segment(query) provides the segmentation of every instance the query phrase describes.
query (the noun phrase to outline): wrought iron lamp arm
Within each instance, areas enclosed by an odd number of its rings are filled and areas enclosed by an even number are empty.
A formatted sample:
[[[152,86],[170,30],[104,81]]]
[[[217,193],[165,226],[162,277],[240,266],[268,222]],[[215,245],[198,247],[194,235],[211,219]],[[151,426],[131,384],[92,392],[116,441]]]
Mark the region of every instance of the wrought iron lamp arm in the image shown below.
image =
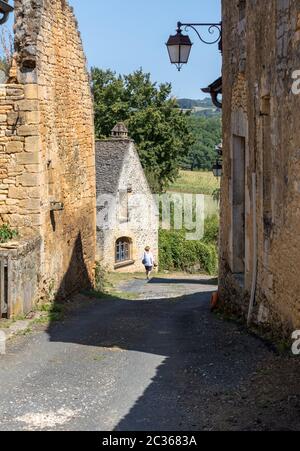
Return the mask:
[[[218,23],[184,23],[178,22],[177,27],[178,25],[178,31],[181,31],[181,28],[184,27],[186,31],[190,28],[195,31],[201,42],[205,44],[211,45],[215,44],[219,42],[220,44],[220,51],[222,48],[221,49],[222,37],[222,22]],[[203,38],[203,37],[198,30],[199,26],[203,28],[207,27],[208,31],[211,35],[215,33],[216,32],[218,33],[217,38],[212,41],[209,41]]]
[[[9,15],[13,10],[14,8],[8,4],[8,0],[4,1],[5,0],[0,0],[0,25],[5,24],[3,23],[7,22]]]
[[[10,13],[6,13],[0,12],[0,25],[1,25],[7,22],[9,14]]]

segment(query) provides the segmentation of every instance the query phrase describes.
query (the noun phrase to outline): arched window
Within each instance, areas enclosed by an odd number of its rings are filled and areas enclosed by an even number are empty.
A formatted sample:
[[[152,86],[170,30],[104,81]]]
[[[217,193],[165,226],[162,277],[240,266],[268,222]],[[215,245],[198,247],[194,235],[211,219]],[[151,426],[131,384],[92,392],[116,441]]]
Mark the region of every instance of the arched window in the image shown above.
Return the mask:
[[[119,238],[116,242],[116,263],[120,263],[128,261],[130,261],[132,257],[131,253],[132,245],[132,241],[130,238],[126,237],[121,237],[123,238]]]

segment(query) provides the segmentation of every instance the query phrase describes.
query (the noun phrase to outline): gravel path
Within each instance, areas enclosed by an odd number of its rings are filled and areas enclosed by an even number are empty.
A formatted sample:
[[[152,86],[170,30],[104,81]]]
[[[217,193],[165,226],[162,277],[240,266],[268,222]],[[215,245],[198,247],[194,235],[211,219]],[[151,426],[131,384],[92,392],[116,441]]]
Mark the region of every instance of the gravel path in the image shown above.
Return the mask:
[[[45,331],[37,331],[31,335],[14,339],[9,343],[7,356],[0,356],[0,430],[83,430],[120,431],[143,430],[159,431],[234,430],[257,430],[300,429],[300,417],[299,360],[278,357],[258,339],[248,335],[241,326],[223,321],[209,312],[210,293],[216,288],[208,278],[184,277],[153,279],[150,283],[135,279],[120,286],[120,290],[139,294],[140,299],[136,301],[112,298],[88,301],[85,306],[77,309],[63,322],[55,323]]]

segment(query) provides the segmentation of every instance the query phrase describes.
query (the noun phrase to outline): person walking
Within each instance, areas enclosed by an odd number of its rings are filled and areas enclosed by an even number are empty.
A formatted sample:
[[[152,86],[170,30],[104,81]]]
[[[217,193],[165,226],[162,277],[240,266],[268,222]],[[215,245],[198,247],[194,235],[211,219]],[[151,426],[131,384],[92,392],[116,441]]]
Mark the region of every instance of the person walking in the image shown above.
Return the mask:
[[[155,261],[153,253],[152,254],[151,249],[148,245],[145,249],[143,260],[142,262],[145,267],[147,280],[150,280],[151,273],[155,264]]]

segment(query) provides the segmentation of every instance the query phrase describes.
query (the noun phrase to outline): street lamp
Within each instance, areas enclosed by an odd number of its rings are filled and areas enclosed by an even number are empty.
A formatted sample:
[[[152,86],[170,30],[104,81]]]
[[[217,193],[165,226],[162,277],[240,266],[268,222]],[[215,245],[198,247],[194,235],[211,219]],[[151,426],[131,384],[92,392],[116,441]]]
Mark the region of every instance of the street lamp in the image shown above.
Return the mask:
[[[205,44],[212,45],[218,43],[219,50],[222,54],[222,22],[218,23],[185,23],[177,22],[177,35],[170,35],[168,42],[166,43],[171,63],[176,65],[179,72],[183,65],[188,63],[189,58],[192,46],[193,45],[188,35],[184,35],[182,32],[182,26],[187,30],[190,28],[195,31],[201,42]],[[203,92],[210,94],[213,104],[218,108],[222,109],[222,104],[218,97],[222,95],[222,76],[206,88],[202,89]],[[205,39],[198,29],[199,28],[207,28],[208,34],[215,36],[210,40]]]
[[[183,65],[188,63],[189,58],[191,50],[193,44],[190,39],[188,35],[183,35],[181,28],[178,22],[177,34],[170,36],[168,41],[166,44],[168,51],[171,63],[176,65],[179,72]]]
[[[195,31],[201,42],[210,45],[219,43],[219,50],[222,51],[222,23],[184,23],[178,22],[177,27],[177,31],[176,35],[171,35],[167,43],[166,44],[168,51],[171,63],[176,65],[179,72],[183,65],[188,63],[189,58],[191,50],[193,44],[190,39],[188,35],[182,34],[182,27],[184,27],[187,31],[189,27]],[[204,38],[198,30],[199,27],[205,27],[208,29],[208,33],[212,35],[216,32],[218,36],[209,41]]]
[[[7,22],[9,15],[14,9],[13,7],[8,4],[8,0],[0,0],[0,25],[5,24],[3,23]]]

